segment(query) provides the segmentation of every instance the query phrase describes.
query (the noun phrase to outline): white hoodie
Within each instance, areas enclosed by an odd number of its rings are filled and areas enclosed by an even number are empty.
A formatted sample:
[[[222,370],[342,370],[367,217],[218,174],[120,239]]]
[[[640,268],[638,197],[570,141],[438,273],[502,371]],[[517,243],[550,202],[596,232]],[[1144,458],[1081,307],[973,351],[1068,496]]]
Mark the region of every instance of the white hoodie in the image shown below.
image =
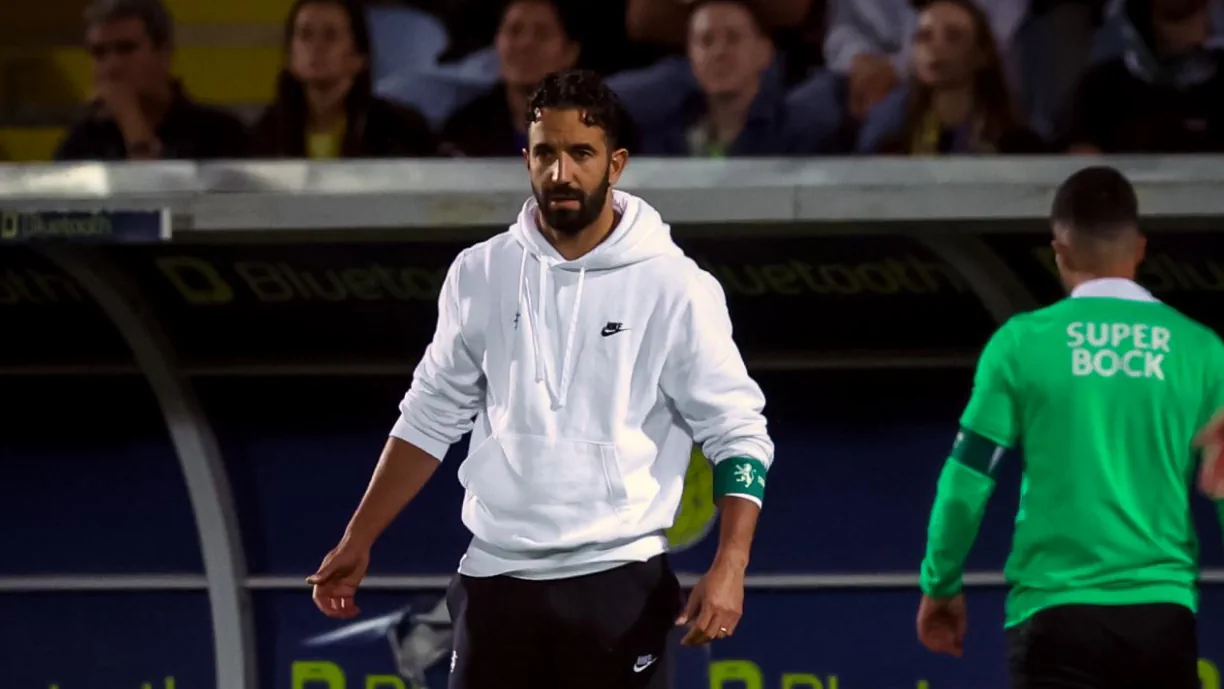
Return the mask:
[[[434,338],[416,369],[392,434],[439,458],[468,430],[473,430],[468,455],[459,468],[459,479],[466,490],[461,516],[474,538],[458,570],[470,576],[509,574],[531,579],[570,576],[630,561],[643,561],[666,550],[665,529],[671,526],[680,504],[686,471],[694,439],[715,464],[731,457],[750,457],[770,466],[774,447],[767,434],[762,391],[749,375],[733,339],[725,298],[718,282],[683,254],[657,212],[640,199],[617,190],[612,201],[623,216],[611,235],[593,251],[571,262],[561,257],[536,228],[536,200],[528,200],[511,230],[464,250],[451,265],[439,296],[439,316]]]

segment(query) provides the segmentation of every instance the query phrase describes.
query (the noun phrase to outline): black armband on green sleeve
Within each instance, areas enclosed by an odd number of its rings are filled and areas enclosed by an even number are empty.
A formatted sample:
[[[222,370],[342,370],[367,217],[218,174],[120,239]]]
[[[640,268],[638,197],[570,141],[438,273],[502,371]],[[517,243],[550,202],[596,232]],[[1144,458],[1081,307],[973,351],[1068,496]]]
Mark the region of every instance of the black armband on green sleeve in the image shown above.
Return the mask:
[[[969,429],[962,427],[957,436],[950,453],[951,459],[969,468],[991,477],[996,477],[1001,466],[1001,460],[1009,449]]]

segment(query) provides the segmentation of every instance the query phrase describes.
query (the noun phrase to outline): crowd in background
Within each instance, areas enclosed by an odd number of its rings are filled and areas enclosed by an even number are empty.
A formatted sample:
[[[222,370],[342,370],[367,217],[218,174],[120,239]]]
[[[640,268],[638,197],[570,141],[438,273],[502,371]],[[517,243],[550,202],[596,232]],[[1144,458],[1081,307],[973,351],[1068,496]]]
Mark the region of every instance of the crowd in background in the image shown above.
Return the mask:
[[[55,152],[60,160],[518,156],[524,148],[527,94],[549,72],[578,67],[600,71],[620,97],[636,129],[635,155],[689,157],[1074,153],[1207,153],[1224,149],[1224,0],[476,0],[422,0],[387,9],[352,0],[298,0],[285,22],[284,61],[274,100],[254,123],[195,102],[172,70],[174,21],[158,0],[97,0],[87,12],[85,39],[93,63],[96,99]],[[390,30],[374,11],[428,16],[446,29],[445,49],[431,65],[386,63],[425,36]]]

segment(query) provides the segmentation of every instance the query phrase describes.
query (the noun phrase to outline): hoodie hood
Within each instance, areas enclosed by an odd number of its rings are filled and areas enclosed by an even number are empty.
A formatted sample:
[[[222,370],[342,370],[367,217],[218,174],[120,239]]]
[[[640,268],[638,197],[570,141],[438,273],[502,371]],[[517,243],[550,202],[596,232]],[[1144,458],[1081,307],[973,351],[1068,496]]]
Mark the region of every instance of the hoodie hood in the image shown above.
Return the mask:
[[[521,313],[526,313],[530,329],[535,365],[535,381],[546,383],[554,410],[565,407],[574,366],[575,341],[582,305],[583,290],[588,272],[616,270],[661,256],[683,256],[683,252],[672,240],[669,228],[654,209],[641,199],[626,193],[613,190],[612,202],[621,219],[610,235],[598,246],[580,258],[570,261],[561,256],[542,234],[536,221],[538,204],[534,196],[525,203],[516,222],[510,229],[510,234],[522,248],[516,302]],[[549,302],[556,297],[550,295],[558,288],[550,273],[555,270],[578,274],[575,293],[568,319],[558,314],[557,318],[566,321],[565,326],[550,320]],[[532,286],[529,273],[531,261],[536,263],[537,280]]]

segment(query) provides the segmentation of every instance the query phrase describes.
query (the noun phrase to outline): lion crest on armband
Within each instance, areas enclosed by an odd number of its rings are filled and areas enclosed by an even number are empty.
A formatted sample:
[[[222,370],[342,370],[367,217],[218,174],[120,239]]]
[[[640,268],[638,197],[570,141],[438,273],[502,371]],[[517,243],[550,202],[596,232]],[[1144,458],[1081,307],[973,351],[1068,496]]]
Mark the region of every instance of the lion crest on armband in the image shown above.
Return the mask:
[[[741,484],[746,488],[752,486],[756,478],[755,473],[752,466],[748,464],[742,464],[735,469],[735,481]]]

